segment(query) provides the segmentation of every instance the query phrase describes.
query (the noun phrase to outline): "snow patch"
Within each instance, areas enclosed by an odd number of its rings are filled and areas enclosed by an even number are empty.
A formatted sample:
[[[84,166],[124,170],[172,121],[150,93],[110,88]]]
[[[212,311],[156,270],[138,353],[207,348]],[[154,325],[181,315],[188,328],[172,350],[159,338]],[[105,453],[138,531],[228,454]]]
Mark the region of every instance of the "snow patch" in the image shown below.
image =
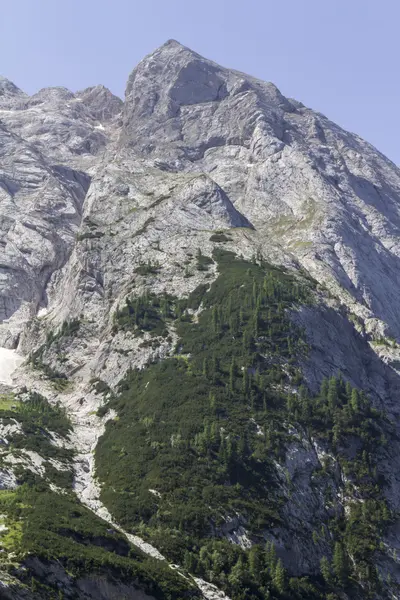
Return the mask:
[[[16,370],[18,366],[22,364],[24,358],[20,355],[14,350],[4,348],[0,348],[0,383],[8,385],[12,385],[12,373]]]

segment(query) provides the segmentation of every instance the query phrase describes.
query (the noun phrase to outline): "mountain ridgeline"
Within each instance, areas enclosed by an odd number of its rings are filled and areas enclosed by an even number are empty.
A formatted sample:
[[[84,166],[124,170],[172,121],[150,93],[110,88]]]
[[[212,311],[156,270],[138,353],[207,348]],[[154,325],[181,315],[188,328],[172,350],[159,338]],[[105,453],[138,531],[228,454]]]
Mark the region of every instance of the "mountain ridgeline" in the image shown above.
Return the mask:
[[[363,600],[400,598],[400,395],[400,170],[370,145],[299,102],[284,97],[274,85],[217,65],[171,39],[141,62],[129,76],[124,102],[100,85],[74,93],[64,88],[46,88],[30,97],[5,78],[0,78],[0,349],[16,370],[0,362],[0,595],[8,600]]]

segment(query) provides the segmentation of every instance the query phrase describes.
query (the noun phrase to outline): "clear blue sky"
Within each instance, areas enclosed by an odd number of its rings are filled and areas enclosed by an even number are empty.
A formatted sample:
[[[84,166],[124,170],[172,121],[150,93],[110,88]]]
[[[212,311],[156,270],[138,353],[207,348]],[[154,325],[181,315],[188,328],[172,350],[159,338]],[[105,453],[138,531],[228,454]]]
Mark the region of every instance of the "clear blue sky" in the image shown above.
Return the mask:
[[[292,97],[325,114],[340,125],[361,135],[400,165],[400,84],[399,69],[400,47],[399,35],[400,19],[400,0],[392,0],[92,0],[3,0],[1,4],[0,72],[30,94],[45,86],[62,85],[74,91],[100,82],[122,97],[128,74],[142,57],[171,37],[223,65],[238,69],[275,83],[285,95]]]

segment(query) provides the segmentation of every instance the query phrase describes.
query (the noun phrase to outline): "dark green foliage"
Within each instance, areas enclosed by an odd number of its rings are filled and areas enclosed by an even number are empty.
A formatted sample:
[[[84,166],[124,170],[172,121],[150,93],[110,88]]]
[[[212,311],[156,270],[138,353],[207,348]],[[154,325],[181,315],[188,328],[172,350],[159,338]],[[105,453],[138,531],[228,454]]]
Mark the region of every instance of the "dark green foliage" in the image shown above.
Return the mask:
[[[52,483],[58,487],[68,490],[72,489],[73,479],[73,473],[72,468],[68,468],[64,470],[59,470],[53,466],[50,462],[44,462],[45,472],[45,479]]]
[[[157,297],[153,294],[147,294],[133,299],[127,298],[125,306],[121,309],[117,310],[114,316],[114,325],[115,331],[120,330],[131,330],[136,331],[138,335],[143,332],[148,332],[155,336],[161,336],[165,337],[168,333],[166,326],[168,321],[176,318],[179,313],[179,304],[174,297],[167,295]]]
[[[150,260],[146,263],[141,263],[135,270],[135,272],[141,275],[144,275],[155,274],[159,271],[160,267],[160,266],[157,262],[153,264]]]
[[[75,236],[77,241],[82,241],[88,239],[98,239],[104,236],[104,232],[98,231],[87,231],[79,233]]]
[[[33,368],[40,369],[49,380],[51,380],[54,386],[57,390],[61,391],[68,386],[68,379],[65,373],[55,370],[46,362],[45,357],[46,351],[50,349],[53,345],[58,343],[66,338],[77,337],[81,323],[79,319],[74,319],[70,321],[65,321],[57,332],[50,331],[47,336],[45,344],[42,345],[30,355],[30,362]]]
[[[7,526],[20,532],[13,545],[18,560],[22,560],[28,556],[34,556],[44,561],[57,561],[67,570],[73,581],[81,576],[86,577],[97,574],[128,584],[139,586],[149,594],[160,600],[172,600],[200,596],[193,585],[172,571],[166,563],[149,558],[140,551],[133,548],[120,533],[109,529],[109,525],[97,517],[79,502],[73,494],[54,494],[43,481],[37,480],[30,483],[25,483],[15,491],[4,496],[0,494],[0,511],[7,516]],[[34,587],[43,590],[43,598],[52,599],[58,588],[52,579],[37,580],[38,576],[28,569],[21,577],[25,583],[34,581]]]
[[[30,392],[27,400],[18,404],[17,409],[19,417],[21,417],[22,425],[28,421],[39,428],[44,428],[53,431],[62,436],[66,436],[70,431],[72,426],[64,408],[58,404],[50,404],[45,397],[35,392]]]
[[[232,238],[228,237],[228,236],[221,232],[217,232],[213,234],[212,234],[210,238],[210,241],[215,242],[224,242],[231,241]]]
[[[209,286],[199,286],[186,301],[156,299],[151,295],[139,300],[137,308],[130,302],[123,316],[122,325],[143,331],[144,312],[149,311],[147,322],[160,331],[167,320],[174,324],[179,337],[175,356],[128,374],[106,407],[117,410],[119,419],[109,422],[96,450],[97,475],[104,482],[102,498],[117,520],[127,528],[136,528],[172,560],[186,565],[192,572],[208,577],[225,589],[234,600],[272,598],[323,598],[326,590],[355,585],[372,566],[378,535],[390,517],[380,497],[379,478],[370,456],[380,448],[388,424],[383,415],[373,408],[362,393],[355,391],[339,377],[322,382],[320,394],[313,398],[302,384],[298,362],[307,358],[308,348],[303,332],[290,321],[290,311],[297,305],[311,302],[310,284],[299,281],[289,273],[260,261],[247,262],[219,249],[212,257],[218,262],[219,277]],[[319,438],[366,500],[362,505],[369,507],[361,519],[350,515],[327,524],[345,554],[355,559],[351,574],[336,575],[336,568],[331,567],[332,584],[323,579],[329,574],[324,562],[324,578],[288,578],[271,545],[265,550],[243,551],[225,541],[214,539],[228,515],[239,514],[253,538],[262,540],[261,532],[280,525],[282,507],[287,500],[276,467],[291,439],[289,432],[291,425],[308,437]],[[195,321],[187,309],[197,309],[201,304],[202,310]],[[160,311],[162,301],[168,310]]]
[[[211,258],[202,254],[201,249],[198,249],[197,256],[196,254],[197,262],[197,269],[200,271],[207,271],[209,266],[214,262]]]
[[[201,573],[201,561],[189,555],[195,545],[204,544],[212,525],[218,528],[223,523],[221,511],[237,511],[247,520],[247,528],[256,532],[280,522],[279,512],[283,499],[279,497],[275,469],[272,459],[280,456],[286,436],[280,417],[285,400],[275,385],[290,382],[291,377],[282,368],[284,361],[307,353],[301,331],[290,322],[286,311],[294,302],[308,302],[309,292],[289,274],[265,264],[259,265],[236,259],[232,253],[215,252],[220,275],[211,286],[199,286],[184,304],[169,300],[167,318],[174,320],[180,339],[176,357],[151,366],[146,371],[132,371],[121,384],[119,396],[111,400],[107,406],[116,409],[120,418],[107,425],[107,432],[100,441],[96,453],[97,473],[105,483],[102,498],[125,527],[141,525],[144,533],[173,560],[195,562]],[[120,326],[143,327],[144,312],[148,314],[147,323],[159,321],[161,300],[148,295],[145,300],[132,301],[117,318]],[[225,579],[230,590],[236,589],[234,582],[244,568],[245,554],[238,554],[231,566],[231,583]],[[203,309],[196,324],[183,309],[198,307],[202,301]],[[265,436],[257,435],[251,416],[261,423]],[[272,583],[273,575],[268,576],[271,584],[283,588],[282,575],[279,566],[276,585]],[[148,490],[155,489],[161,493],[161,500]],[[231,546],[226,542],[221,542],[225,553]],[[257,585],[253,581],[248,584],[256,591]]]
[[[107,383],[101,380],[96,378],[97,379],[93,379],[89,382],[93,385],[93,387],[97,394],[100,394],[105,396],[113,392]]]
[[[72,451],[57,446],[53,443],[49,432],[53,432],[61,436],[66,436],[72,427],[64,409],[59,405],[53,405],[48,402],[46,398],[35,392],[31,392],[26,400],[17,404],[15,409],[10,411],[0,411],[0,415],[3,419],[16,419],[21,425],[22,429],[22,433],[14,434],[11,440],[11,446],[16,449],[22,449],[35,451],[45,458],[53,458],[68,462],[72,459]]]

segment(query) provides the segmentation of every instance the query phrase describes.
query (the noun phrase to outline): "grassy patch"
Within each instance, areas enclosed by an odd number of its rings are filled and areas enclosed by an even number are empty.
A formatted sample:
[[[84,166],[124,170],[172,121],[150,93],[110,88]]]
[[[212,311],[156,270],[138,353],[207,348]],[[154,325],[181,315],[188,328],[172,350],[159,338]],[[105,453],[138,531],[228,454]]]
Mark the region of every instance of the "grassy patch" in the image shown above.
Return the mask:
[[[9,393],[5,394],[0,394],[0,411],[10,411],[14,410],[18,407],[19,403],[19,401],[14,397],[16,396],[12,393]]]

